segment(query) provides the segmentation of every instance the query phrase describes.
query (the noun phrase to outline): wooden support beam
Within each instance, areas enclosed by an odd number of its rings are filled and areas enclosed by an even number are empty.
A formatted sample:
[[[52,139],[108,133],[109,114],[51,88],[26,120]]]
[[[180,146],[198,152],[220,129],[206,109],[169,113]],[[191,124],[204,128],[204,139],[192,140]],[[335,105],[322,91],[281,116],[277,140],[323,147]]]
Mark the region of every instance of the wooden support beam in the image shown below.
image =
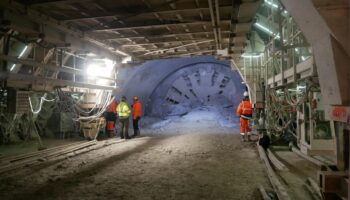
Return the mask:
[[[303,154],[300,150],[295,147],[292,147],[292,151],[298,155],[299,156],[307,160],[316,165],[320,167],[325,166],[325,164],[318,160],[310,156]]]
[[[278,159],[270,149],[267,149],[267,155],[269,159],[275,167],[277,169],[281,171],[289,171],[289,169]]]
[[[278,197],[278,199],[283,200],[290,200],[290,198],[286,189],[279,180],[276,174],[272,168],[267,157],[265,150],[257,143],[257,146],[260,157],[264,162],[266,167],[268,176],[271,183]]]

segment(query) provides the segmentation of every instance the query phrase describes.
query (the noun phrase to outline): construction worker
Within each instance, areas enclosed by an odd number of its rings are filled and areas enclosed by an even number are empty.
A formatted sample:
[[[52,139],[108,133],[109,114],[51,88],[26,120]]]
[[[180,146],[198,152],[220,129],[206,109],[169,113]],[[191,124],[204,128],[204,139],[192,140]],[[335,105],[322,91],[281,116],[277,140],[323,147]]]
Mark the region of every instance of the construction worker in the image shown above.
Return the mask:
[[[240,132],[242,141],[246,141],[246,137],[247,138],[248,142],[250,140],[251,130],[249,126],[249,119],[253,118],[252,117],[252,106],[249,100],[248,92],[246,91],[243,96],[244,96],[243,100],[239,105],[236,113],[239,118],[240,116]]]
[[[139,120],[141,119],[142,113],[142,107],[141,103],[136,95],[135,97],[134,95],[133,100],[134,102],[132,106],[132,118],[133,122],[134,136],[135,137],[140,135],[139,124]]]
[[[129,134],[128,136],[129,121],[129,117],[131,112],[129,107],[126,102],[126,98],[124,95],[121,100],[121,101],[117,107],[117,111],[119,119],[121,131],[120,130],[120,135],[121,139],[130,139]]]
[[[116,114],[116,108],[118,104],[117,101],[114,96],[113,96],[111,100],[111,103],[108,105],[106,115],[106,124],[107,122],[106,128],[107,136],[109,137],[113,137],[115,133],[114,131],[115,129],[115,124],[117,115]]]

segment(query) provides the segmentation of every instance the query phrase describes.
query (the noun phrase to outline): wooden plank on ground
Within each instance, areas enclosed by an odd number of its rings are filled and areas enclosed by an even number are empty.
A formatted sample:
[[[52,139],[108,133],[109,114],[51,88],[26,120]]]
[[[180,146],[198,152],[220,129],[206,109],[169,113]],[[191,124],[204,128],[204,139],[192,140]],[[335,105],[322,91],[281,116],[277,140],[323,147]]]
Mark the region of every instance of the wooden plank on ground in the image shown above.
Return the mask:
[[[287,191],[283,185],[282,185],[273,169],[272,168],[267,157],[265,150],[257,143],[257,146],[260,157],[264,162],[266,167],[268,176],[271,183],[277,195],[279,200],[289,200],[291,199],[288,194]]]
[[[281,171],[289,171],[289,169],[278,159],[270,149],[267,149],[267,155],[269,159],[275,167],[277,169]]]

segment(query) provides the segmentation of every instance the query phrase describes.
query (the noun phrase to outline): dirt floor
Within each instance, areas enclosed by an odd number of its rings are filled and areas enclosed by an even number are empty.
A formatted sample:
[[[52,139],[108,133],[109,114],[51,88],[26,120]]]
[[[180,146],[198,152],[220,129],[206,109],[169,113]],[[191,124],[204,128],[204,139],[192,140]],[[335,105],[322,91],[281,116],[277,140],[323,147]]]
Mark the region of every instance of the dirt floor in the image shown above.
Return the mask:
[[[0,156],[12,156],[19,155],[27,153],[34,152],[38,151],[38,149],[43,149],[50,148],[62,145],[85,141],[84,140],[83,138],[76,138],[64,139],[47,138],[43,138],[42,141],[41,146],[38,140],[34,140],[25,141],[13,144],[0,145]]]
[[[262,199],[257,189],[259,185],[270,188],[263,164],[258,155],[255,143],[242,143],[238,134],[218,133],[191,133],[185,134],[138,138],[126,141],[84,154],[47,166],[38,166],[1,177],[0,184],[1,199],[99,199],[202,199]]]

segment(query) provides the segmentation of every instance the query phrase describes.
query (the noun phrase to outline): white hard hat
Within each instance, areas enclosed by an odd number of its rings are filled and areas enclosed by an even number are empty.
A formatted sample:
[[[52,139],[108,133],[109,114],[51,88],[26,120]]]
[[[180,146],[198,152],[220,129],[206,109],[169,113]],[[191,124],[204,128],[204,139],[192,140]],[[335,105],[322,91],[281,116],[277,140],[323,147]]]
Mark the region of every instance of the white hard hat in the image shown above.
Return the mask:
[[[248,97],[249,96],[247,91],[246,90],[243,94],[244,97]]]

